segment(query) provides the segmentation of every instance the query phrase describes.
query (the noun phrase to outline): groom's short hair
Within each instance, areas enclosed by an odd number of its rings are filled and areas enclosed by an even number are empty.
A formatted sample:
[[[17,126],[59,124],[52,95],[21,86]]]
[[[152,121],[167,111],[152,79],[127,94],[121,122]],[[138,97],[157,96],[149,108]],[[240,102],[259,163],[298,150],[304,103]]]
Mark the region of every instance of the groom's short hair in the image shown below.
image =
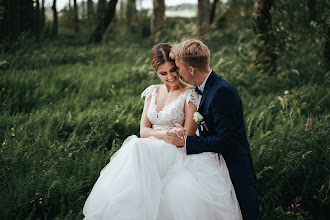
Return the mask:
[[[179,44],[172,47],[170,55],[171,58],[181,60],[188,64],[188,65],[201,70],[208,70],[209,66],[210,58],[210,52],[207,46],[202,42],[198,40],[194,40],[192,39],[183,42]]]

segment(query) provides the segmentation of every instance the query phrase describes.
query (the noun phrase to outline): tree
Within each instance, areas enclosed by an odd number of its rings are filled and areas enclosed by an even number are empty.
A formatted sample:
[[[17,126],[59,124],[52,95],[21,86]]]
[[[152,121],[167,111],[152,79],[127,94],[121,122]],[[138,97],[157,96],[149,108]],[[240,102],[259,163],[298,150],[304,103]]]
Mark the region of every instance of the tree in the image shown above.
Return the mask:
[[[93,18],[94,14],[94,4],[92,0],[88,0],[87,3],[87,15],[89,20]]]
[[[127,1],[126,16],[127,22],[127,26],[131,26],[133,21],[136,19],[136,0],[129,0]]]
[[[97,17],[99,21],[104,15],[106,7],[106,0],[98,0],[97,9]]]
[[[215,26],[218,28],[222,26],[225,22],[232,12],[230,7],[228,7],[221,17],[217,20]]]
[[[253,26],[255,37],[255,41],[256,45],[254,55],[255,63],[256,65],[263,64],[260,66],[267,66],[267,68],[274,67],[275,61],[275,55],[272,50],[271,42],[268,31],[271,20],[270,10],[273,4],[273,0],[254,0]]]
[[[214,20],[216,9],[217,3],[218,5],[219,0],[214,0],[212,6],[210,14],[210,24],[212,24]]]
[[[97,26],[92,35],[89,41],[89,43],[96,42],[100,42],[102,39],[102,37],[108,27],[112,21],[115,15],[116,8],[117,2],[119,0],[110,0],[110,2],[108,4],[106,12],[104,16],[99,22],[98,26]]]
[[[18,36],[19,36],[21,28],[20,21],[20,13],[16,13],[19,11],[19,7],[20,5],[18,0],[6,0],[5,3],[7,14],[8,19],[6,23],[7,25],[6,24],[7,31],[6,29],[7,34],[6,39],[6,45],[5,52],[6,52],[15,48],[16,48]]]
[[[124,21],[125,17],[124,6],[124,0],[120,0],[120,20],[123,21]]]
[[[314,20],[315,18],[315,13],[316,15],[315,10],[316,0],[308,0],[307,2],[307,6],[310,12],[310,16],[311,20]]]
[[[40,25],[41,21],[40,10],[40,5],[39,0],[34,1],[36,2],[36,5],[34,11],[34,26],[33,24],[34,28],[33,27],[34,31],[34,32],[39,33],[41,29]]]
[[[81,16],[83,19],[86,18],[86,12],[85,1],[82,1],[82,6],[81,4],[82,12]]]
[[[74,28],[74,32],[78,32],[79,30],[79,26],[78,15],[78,11],[77,0],[73,0],[74,4],[74,12],[73,16]]]
[[[159,39],[160,34],[163,29],[165,26],[165,1],[163,0],[153,0],[153,9],[151,17],[151,38],[153,42],[157,42]]]
[[[199,37],[204,40],[207,40],[208,38],[209,27],[210,21],[209,8],[209,0],[198,0],[198,29]]]
[[[58,15],[56,7],[56,0],[53,0],[53,4],[52,8],[53,12],[53,22],[52,31],[52,35],[57,35],[58,31]]]
[[[45,19],[45,0],[42,0],[41,11],[41,29],[44,29],[45,27],[45,22],[46,24]]]
[[[327,28],[327,32],[326,41],[324,54],[329,67],[330,67],[330,25],[328,24]]]
[[[0,26],[4,29],[0,31],[1,35],[1,40],[5,40],[6,44],[5,48],[5,52],[16,48],[17,44],[18,37],[23,33],[27,33],[28,31],[37,32],[39,31],[40,27],[39,23],[40,19],[39,8],[39,0],[4,0],[0,2],[0,15],[1,13]],[[35,2],[36,7],[33,6]]]

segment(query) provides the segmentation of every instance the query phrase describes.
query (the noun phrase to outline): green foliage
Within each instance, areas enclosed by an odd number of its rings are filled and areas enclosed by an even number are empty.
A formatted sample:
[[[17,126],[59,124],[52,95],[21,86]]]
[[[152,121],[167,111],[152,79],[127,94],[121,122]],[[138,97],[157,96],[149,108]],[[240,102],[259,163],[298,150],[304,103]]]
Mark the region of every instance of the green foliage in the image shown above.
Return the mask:
[[[109,30],[102,43],[97,45],[86,45],[89,35],[85,34],[75,35],[66,32],[55,39],[46,39],[39,41],[28,35],[21,36],[19,51],[0,56],[0,131],[0,214],[5,219],[83,219],[82,208],[102,168],[108,163],[110,158],[120,147],[126,137],[133,134],[139,135],[139,123],[143,106],[140,94],[148,85],[160,83],[150,64],[150,50],[153,45],[143,32],[138,29],[124,30],[118,23]],[[253,65],[253,31],[241,25],[232,24],[221,30],[215,30],[210,33],[210,40],[206,42],[211,51],[211,68],[235,86],[242,98],[246,128],[256,172],[261,211],[264,219],[325,219],[329,214],[329,169],[330,165],[329,148],[330,136],[329,119],[330,93],[329,89],[330,73],[326,70],[321,51],[324,44],[324,37],[312,38],[318,34],[310,31],[310,26],[303,26],[301,32],[282,33],[280,39],[291,37],[289,49],[281,49],[277,61],[276,75],[260,73]],[[196,26],[193,19],[167,19],[167,28],[161,37],[162,41],[174,44],[197,36]],[[146,17],[139,21],[142,26],[148,27]]]
[[[293,65],[308,63],[316,67],[313,74],[317,81],[322,79],[320,71],[325,67],[318,68],[318,67],[327,65],[327,61],[322,58],[322,54],[324,50],[324,44],[327,37],[327,25],[330,24],[330,15],[329,11],[330,5],[329,1],[325,0],[316,1],[315,5],[312,9],[308,7],[308,1],[293,0],[291,1],[280,0],[274,2],[270,11],[270,20],[265,19],[261,14],[254,14],[252,17],[252,22],[254,29],[254,33],[256,34],[254,47],[258,53],[256,62],[258,70],[263,71],[268,70],[268,74],[278,75],[277,76],[292,83],[298,83],[295,79],[297,75],[304,75],[303,79],[312,73],[307,72],[300,68],[293,68]],[[306,83],[306,82],[299,77],[300,82]],[[305,47],[307,43],[311,47]],[[291,59],[296,59],[293,63]]]

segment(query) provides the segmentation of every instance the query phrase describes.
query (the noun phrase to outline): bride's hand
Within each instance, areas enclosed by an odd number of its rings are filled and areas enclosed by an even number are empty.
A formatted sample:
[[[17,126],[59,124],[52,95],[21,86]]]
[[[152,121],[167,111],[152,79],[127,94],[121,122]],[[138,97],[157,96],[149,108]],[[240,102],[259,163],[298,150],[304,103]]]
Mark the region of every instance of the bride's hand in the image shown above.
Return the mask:
[[[171,129],[168,131],[174,134],[176,134],[177,137],[181,139],[184,139],[186,135],[186,130],[183,128],[181,128],[175,127]]]
[[[164,139],[166,142],[176,146],[177,148],[181,148],[181,147],[185,146],[185,138],[178,138],[176,134],[171,132],[169,131],[171,130],[167,130],[166,134],[164,135]]]

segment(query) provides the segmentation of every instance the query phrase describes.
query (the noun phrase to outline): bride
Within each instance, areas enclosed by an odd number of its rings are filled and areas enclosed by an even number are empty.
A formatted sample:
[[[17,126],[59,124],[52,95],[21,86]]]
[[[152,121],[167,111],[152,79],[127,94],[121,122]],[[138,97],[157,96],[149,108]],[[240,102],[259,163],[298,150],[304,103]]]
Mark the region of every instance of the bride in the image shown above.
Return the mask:
[[[236,219],[242,219],[240,210],[224,159],[216,153],[209,152],[193,155],[187,155],[184,146],[175,146],[164,141],[164,135],[169,131],[184,139],[186,135],[195,135],[197,126],[193,119],[193,115],[197,110],[199,95],[195,92],[193,87],[183,82],[176,71],[175,62],[168,57],[172,46],[162,43],[154,46],[151,52],[151,59],[153,68],[163,83],[162,85],[153,85],[145,89],[141,96],[146,98],[141,120],[140,131],[141,138],[132,135],[126,139],[120,149],[112,157],[110,161],[102,170],[99,178],[95,184],[83,208],[83,213],[87,220],[98,219],[156,220],[221,219],[225,220]],[[175,124],[180,124],[184,126],[184,130],[176,128]]]

